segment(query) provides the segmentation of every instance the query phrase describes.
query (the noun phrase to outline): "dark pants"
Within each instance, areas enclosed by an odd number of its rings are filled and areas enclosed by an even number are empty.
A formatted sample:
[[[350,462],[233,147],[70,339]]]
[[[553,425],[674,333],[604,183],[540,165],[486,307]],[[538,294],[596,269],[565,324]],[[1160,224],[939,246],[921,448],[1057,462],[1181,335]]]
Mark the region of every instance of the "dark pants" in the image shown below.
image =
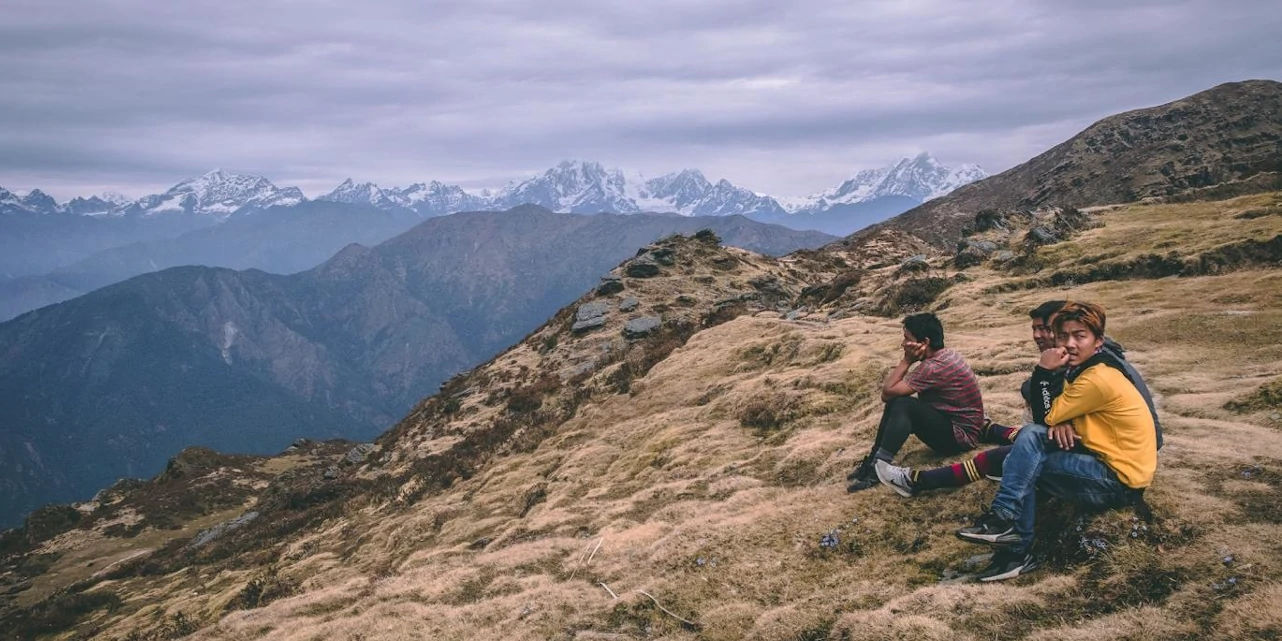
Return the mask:
[[[1046,426],[1032,424],[1022,428],[1003,463],[1002,482],[992,504],[993,511],[1002,517],[1015,521],[1021,542],[1014,547],[1017,552],[1026,552],[1032,545],[1037,490],[1043,490],[1054,496],[1097,509],[1104,509],[1134,505],[1142,495],[1139,491],[1122,484],[1110,467],[1094,455],[1077,450],[1064,451],[1050,438]]]
[[[949,416],[915,397],[905,396],[892,399],[886,403],[872,450],[874,458],[880,449],[892,456],[898,453],[910,435],[915,435],[930,448],[941,455],[950,455],[971,449],[970,445],[960,444],[956,441]]]

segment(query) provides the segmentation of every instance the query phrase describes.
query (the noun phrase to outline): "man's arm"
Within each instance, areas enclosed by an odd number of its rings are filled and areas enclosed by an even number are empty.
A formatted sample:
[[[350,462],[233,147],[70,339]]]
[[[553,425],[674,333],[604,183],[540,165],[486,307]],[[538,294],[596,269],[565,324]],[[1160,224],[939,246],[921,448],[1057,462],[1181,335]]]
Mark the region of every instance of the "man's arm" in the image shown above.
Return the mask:
[[[1074,385],[1066,388],[1062,394],[1054,399],[1051,410],[1046,417],[1046,421],[1051,424],[1069,423],[1074,419],[1100,409],[1108,402],[1110,394],[1097,378],[1099,371],[1086,371],[1079,377]]]
[[[881,398],[883,402],[888,402],[894,398],[912,395],[916,391],[903,380],[911,364],[906,356],[889,372],[883,383]]]

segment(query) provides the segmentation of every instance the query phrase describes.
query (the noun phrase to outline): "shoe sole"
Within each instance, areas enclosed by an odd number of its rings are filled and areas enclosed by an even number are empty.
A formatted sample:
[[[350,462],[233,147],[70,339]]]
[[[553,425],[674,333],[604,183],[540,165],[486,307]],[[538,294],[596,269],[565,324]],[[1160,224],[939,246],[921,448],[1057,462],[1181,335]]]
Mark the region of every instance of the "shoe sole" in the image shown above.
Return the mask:
[[[1030,562],[1000,574],[979,578],[979,582],[990,582],[1011,579],[1030,572],[1038,568],[1037,562]]]
[[[901,496],[907,498],[911,498],[913,494],[911,491],[904,489],[890,482],[886,477],[882,475],[881,470],[875,468],[876,475],[881,483],[889,487]]]
[[[989,480],[1001,483],[1002,478],[1001,476],[987,475],[984,476]]]
[[[959,539],[970,542],[999,546],[1008,545],[1020,542],[1021,538],[1012,531],[994,535],[985,535],[957,532],[956,535]]]

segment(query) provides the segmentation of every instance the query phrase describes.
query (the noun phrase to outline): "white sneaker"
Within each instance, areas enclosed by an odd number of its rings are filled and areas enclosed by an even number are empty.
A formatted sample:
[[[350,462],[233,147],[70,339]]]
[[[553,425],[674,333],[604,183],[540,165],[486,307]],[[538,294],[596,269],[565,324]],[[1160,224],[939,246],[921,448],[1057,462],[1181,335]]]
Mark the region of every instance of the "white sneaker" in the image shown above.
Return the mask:
[[[911,497],[914,492],[911,479],[911,468],[896,466],[884,460],[878,459],[875,465],[875,471],[880,481],[904,497]]]

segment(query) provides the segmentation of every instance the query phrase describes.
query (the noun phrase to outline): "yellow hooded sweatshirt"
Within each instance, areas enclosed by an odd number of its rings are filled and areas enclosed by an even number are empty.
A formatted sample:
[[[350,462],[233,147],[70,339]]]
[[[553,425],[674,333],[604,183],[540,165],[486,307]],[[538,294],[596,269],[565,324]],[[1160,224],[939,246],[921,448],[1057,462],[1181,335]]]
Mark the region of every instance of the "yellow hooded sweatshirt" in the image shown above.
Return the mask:
[[[1094,453],[1114,471],[1121,482],[1131,488],[1140,489],[1150,485],[1157,466],[1156,434],[1152,416],[1142,396],[1122,372],[1102,362],[1087,367],[1070,382],[1066,380],[1061,394],[1052,401],[1050,411],[1045,418],[1045,425],[1055,425],[1071,421],[1084,446]]]

